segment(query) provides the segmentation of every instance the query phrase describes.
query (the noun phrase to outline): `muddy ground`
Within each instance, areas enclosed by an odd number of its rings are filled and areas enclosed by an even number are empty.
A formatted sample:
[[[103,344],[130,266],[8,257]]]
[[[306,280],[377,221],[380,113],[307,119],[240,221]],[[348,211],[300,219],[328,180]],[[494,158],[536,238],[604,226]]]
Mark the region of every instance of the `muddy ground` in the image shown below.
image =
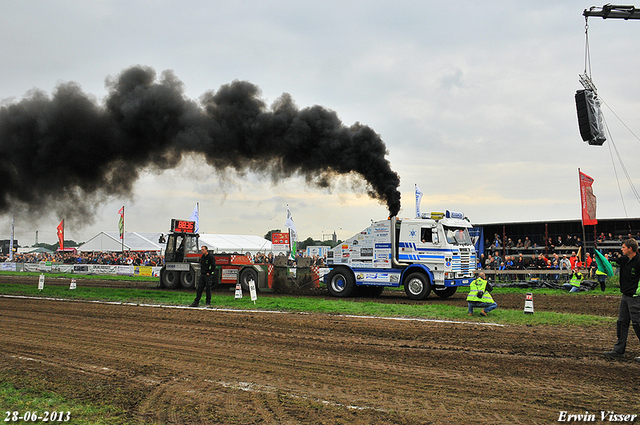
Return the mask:
[[[573,414],[595,413],[599,423],[601,410],[640,415],[640,364],[632,360],[640,354],[640,345],[632,333],[626,360],[610,361],[600,355],[614,343],[615,330],[608,326],[570,329],[536,326],[500,326],[479,322],[444,322],[358,318],[333,315],[226,311],[207,309],[129,306],[88,302],[0,297],[0,334],[3,342],[0,357],[0,380],[26,387],[51,390],[70,398],[119,406],[127,411],[126,422],[197,424],[542,424],[557,423],[562,411]],[[586,312],[615,316],[618,296],[534,296],[535,310]],[[524,301],[521,295],[494,295],[501,308],[523,309]],[[433,296],[424,302],[443,302],[464,307],[464,295],[458,294],[444,301]],[[384,293],[379,302],[414,303],[401,296]]]

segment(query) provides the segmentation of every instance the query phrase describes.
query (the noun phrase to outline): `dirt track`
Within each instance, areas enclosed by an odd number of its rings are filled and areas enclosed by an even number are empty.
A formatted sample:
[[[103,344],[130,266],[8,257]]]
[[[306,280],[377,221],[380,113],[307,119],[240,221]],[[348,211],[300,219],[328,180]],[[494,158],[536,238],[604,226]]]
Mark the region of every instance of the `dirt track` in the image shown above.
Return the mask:
[[[32,299],[0,298],[3,349],[0,359],[0,379],[24,386],[53,390],[67,397],[119,405],[129,413],[126,422],[166,423],[309,424],[548,424],[557,422],[560,411],[576,414],[605,411],[640,414],[639,390],[640,364],[631,361],[631,355],[640,355],[637,339],[630,334],[629,359],[609,362],[600,355],[613,344],[614,330],[609,328],[569,329],[487,325],[480,323],[443,323],[354,318],[330,315],[220,311],[200,309],[148,307]],[[616,300],[598,296],[614,311]],[[459,295],[445,302],[462,303],[464,298]]]

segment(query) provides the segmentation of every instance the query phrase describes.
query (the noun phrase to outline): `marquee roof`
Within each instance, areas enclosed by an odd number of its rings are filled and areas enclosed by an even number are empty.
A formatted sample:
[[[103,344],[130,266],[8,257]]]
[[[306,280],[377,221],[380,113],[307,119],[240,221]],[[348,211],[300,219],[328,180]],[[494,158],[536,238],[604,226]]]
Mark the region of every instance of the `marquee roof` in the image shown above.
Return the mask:
[[[259,236],[251,235],[208,234],[200,234],[199,243],[200,246],[206,245],[212,253],[220,253],[224,252],[229,253],[245,253],[249,252],[253,254],[260,252],[271,252],[272,246],[271,242]]]
[[[123,241],[119,237],[119,232],[106,232],[102,231],[77,248],[79,251],[86,252],[100,251],[105,252],[122,252]],[[164,249],[164,244],[157,243],[162,233],[149,233],[125,232],[124,239],[124,251],[160,251]]]
[[[259,236],[249,235],[205,234],[200,234],[199,242],[199,246],[206,245],[212,253],[244,253],[271,252],[272,248],[271,242]],[[158,242],[162,233],[149,233],[125,232],[124,243],[124,251],[164,251],[165,244]],[[96,251],[111,252],[118,252],[122,251],[122,241],[120,240],[118,232],[106,232],[102,231],[77,248],[79,251],[88,252]]]

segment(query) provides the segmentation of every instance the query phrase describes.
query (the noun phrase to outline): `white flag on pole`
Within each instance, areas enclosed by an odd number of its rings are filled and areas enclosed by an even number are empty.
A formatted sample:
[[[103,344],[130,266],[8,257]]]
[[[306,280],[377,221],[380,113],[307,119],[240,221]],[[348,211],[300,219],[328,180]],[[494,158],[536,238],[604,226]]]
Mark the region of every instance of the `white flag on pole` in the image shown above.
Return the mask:
[[[195,207],[189,218],[190,221],[195,221],[195,227],[194,229],[195,233],[199,233],[199,203],[196,203]]]
[[[285,222],[285,226],[290,229],[291,240],[290,243],[292,248],[291,257],[295,259],[295,255],[297,248],[297,234],[290,210],[287,204],[287,217]]]
[[[423,194],[423,193],[418,187],[416,183],[415,185],[415,189],[416,207],[416,218],[419,218],[421,213],[420,212],[420,204]]]

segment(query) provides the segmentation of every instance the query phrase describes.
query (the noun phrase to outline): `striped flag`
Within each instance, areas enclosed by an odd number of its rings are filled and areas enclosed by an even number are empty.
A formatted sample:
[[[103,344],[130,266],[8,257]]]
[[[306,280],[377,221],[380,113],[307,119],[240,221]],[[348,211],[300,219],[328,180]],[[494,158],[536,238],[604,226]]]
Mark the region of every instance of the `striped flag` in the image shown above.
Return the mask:
[[[124,205],[118,212],[119,216],[120,214],[119,225],[119,231],[120,239],[123,239],[124,237]]]

